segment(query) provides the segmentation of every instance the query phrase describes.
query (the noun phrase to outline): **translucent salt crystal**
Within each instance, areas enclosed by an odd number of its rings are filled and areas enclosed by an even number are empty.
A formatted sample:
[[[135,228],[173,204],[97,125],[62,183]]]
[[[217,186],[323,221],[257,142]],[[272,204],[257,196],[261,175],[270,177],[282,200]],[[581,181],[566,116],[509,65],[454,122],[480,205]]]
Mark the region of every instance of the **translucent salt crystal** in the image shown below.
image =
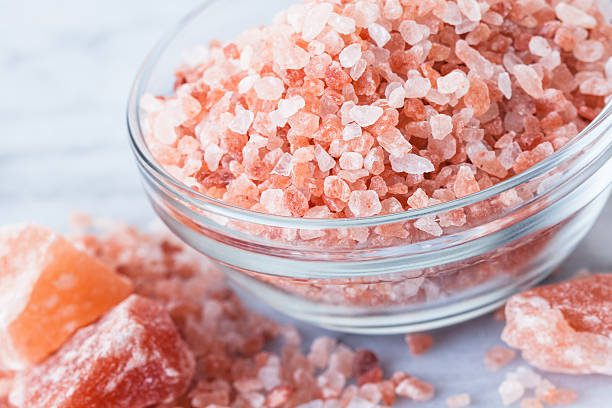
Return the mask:
[[[498,389],[498,391],[502,399],[503,406],[509,406],[521,399],[524,394],[525,390],[522,384],[515,380],[506,379],[506,380],[502,382]]]
[[[459,8],[463,15],[464,15],[470,20],[474,22],[478,22],[482,19],[480,7],[476,0],[457,0],[457,4]]]
[[[262,192],[261,191],[260,202],[264,209],[270,214],[284,216],[291,216],[291,212],[289,210],[285,205],[284,198],[284,191],[281,189],[269,189]]]
[[[443,7],[434,9],[433,13],[444,22],[451,25],[455,26],[461,24],[462,20],[462,15],[461,11],[458,6],[456,2],[444,2]]]
[[[446,399],[446,404],[448,408],[462,408],[469,407],[471,404],[471,398],[469,394],[463,393],[465,394],[460,394],[451,396]]]
[[[348,141],[361,137],[363,133],[361,126],[356,123],[348,123],[344,128],[342,134],[343,140]]]
[[[323,172],[328,171],[335,167],[336,163],[334,159],[327,151],[317,144],[314,149],[314,153],[319,169]]]
[[[528,65],[518,64],[513,67],[513,73],[516,78],[518,83],[525,92],[534,98],[538,99],[542,97],[544,93],[542,86],[542,80],[534,68]]]
[[[409,72],[409,76],[406,82],[405,88],[406,94],[406,98],[422,98],[426,96],[431,89],[431,84],[428,78],[423,78],[417,71],[412,71],[412,73]]]
[[[375,191],[369,190],[364,191],[354,191],[350,193],[350,198],[348,204],[350,211],[357,217],[365,217],[377,215],[381,212],[382,208],[378,195]]]
[[[601,41],[591,40],[585,40],[578,43],[575,47],[573,51],[574,56],[580,61],[590,63],[595,62],[599,60],[604,56],[605,50],[604,46]]]
[[[374,40],[378,47],[384,47],[388,43],[391,38],[391,36],[388,30],[379,24],[374,23],[368,26],[368,32],[371,38]]]
[[[404,136],[398,129],[394,127],[383,133],[376,138],[382,148],[392,155],[400,157],[408,153],[412,150],[412,146]]]
[[[104,316],[100,321],[77,332],[59,351],[39,365],[19,375],[10,396],[11,401],[17,406],[37,408],[48,407],[90,407],[97,406],[120,407],[144,407],[157,405],[177,398],[185,392],[191,381],[195,368],[194,357],[182,338],[165,308],[153,301],[133,294]]]
[[[453,186],[453,190],[457,198],[468,196],[467,195],[475,194],[481,190],[475,178],[472,170],[467,166],[460,166]]]
[[[494,73],[494,68],[492,63],[480,54],[477,50],[473,48],[464,40],[457,40],[455,47],[455,52],[458,58],[464,62],[468,67],[472,71],[482,78],[487,79],[491,78]]]
[[[569,4],[565,2],[559,2],[555,7],[555,12],[558,18],[563,22],[569,25],[574,26],[590,29],[596,27],[597,23],[596,19],[592,16],[579,8]]]
[[[359,43],[349,44],[346,48],[345,47],[339,55],[339,60],[341,64],[344,68],[351,68],[360,60],[362,55],[361,46]]]
[[[400,25],[398,29],[404,40],[407,43],[411,45],[415,45],[428,37],[430,33],[429,27],[419,24],[414,21],[410,20],[404,20]]]
[[[246,134],[250,127],[254,119],[254,113],[249,110],[244,109],[241,104],[237,104],[235,110],[235,114],[234,118],[229,125],[229,129],[236,133],[241,134]]]
[[[520,383],[527,389],[534,389],[540,385],[542,381],[542,377],[529,367],[523,366],[519,366],[514,370],[506,374],[506,378],[518,381]]]
[[[314,147],[310,145],[308,146],[302,147],[295,150],[293,154],[293,159],[295,163],[307,163],[314,160],[315,159],[314,148]]]
[[[612,375],[612,363],[608,357],[612,351],[612,341],[610,337],[610,314],[606,308],[612,292],[612,275],[602,274],[539,287],[512,297],[506,306],[506,325],[502,334],[502,339],[511,346],[521,350],[524,359],[534,366],[547,371],[577,374],[594,373]]]
[[[392,154],[390,158],[393,171],[419,175],[435,171],[435,168],[431,162],[431,161],[426,158],[413,154],[412,153],[396,156]]]
[[[335,349],[337,342],[336,340],[330,337],[322,336],[324,337],[319,337],[314,340],[311,345],[310,351],[307,357],[314,367],[321,369],[325,368],[327,366],[331,353]]]
[[[259,99],[273,101],[280,99],[285,90],[284,84],[279,78],[272,76],[267,76],[257,80],[254,85],[255,91]]]
[[[380,9],[376,2],[372,2],[368,0],[357,0],[355,3],[353,16],[356,21],[357,25],[363,27],[367,27],[371,24],[377,21],[380,16]]]
[[[396,386],[395,391],[397,395],[415,400],[416,401],[427,401],[433,398],[435,393],[435,390],[433,386],[414,377],[408,376],[409,377],[399,382]]]
[[[433,138],[439,140],[443,139],[452,132],[453,128],[452,118],[450,116],[443,114],[436,114],[430,117],[429,121],[431,128]]]
[[[529,42],[529,49],[532,54],[540,57],[544,57],[548,55],[553,51],[547,39],[541,36],[533,36]]]
[[[401,82],[391,82],[387,87],[385,91],[385,95],[388,101],[389,108],[390,107],[398,109],[404,106],[404,102],[406,97],[406,92]]]
[[[215,171],[218,169],[220,161],[223,156],[223,152],[219,146],[215,144],[211,144],[206,147],[204,154],[204,161],[210,171]]]
[[[386,0],[383,9],[383,14],[386,19],[391,20],[395,20],[401,17],[403,13],[403,9],[401,4],[399,0]]]
[[[287,99],[280,99],[278,107],[279,114],[283,117],[287,119],[297,113],[301,109],[305,107],[305,101],[302,96],[297,95]]]
[[[440,77],[436,79],[438,91],[444,94],[452,94],[463,88],[467,91],[467,89],[469,86],[469,82],[464,72],[460,70],[452,70],[449,74]]]
[[[259,75],[253,74],[249,75],[248,75],[241,80],[238,85],[238,92],[244,94],[248,92],[248,91],[252,89],[255,83],[259,78]]]
[[[497,371],[503,367],[507,365],[516,358],[516,352],[513,350],[505,347],[499,346],[494,346],[485,353],[484,362],[486,367],[491,371]]]
[[[332,14],[333,6],[331,3],[321,3],[312,5],[304,17],[303,25],[302,38],[307,41],[312,41],[322,32]]]
[[[346,203],[349,200],[351,192],[350,188],[347,183],[338,176],[327,176],[324,181],[324,193],[327,197],[338,199]]]
[[[282,176],[290,176],[293,166],[293,156],[288,153],[284,153],[277,162],[271,173]]]
[[[431,335],[423,333],[415,333],[406,335],[404,339],[408,347],[411,354],[415,356],[421,355],[425,353],[432,347],[433,343],[433,338]],[[425,206],[429,205],[427,203]]]
[[[507,72],[503,72],[498,75],[497,83],[498,87],[506,99],[510,99],[512,96],[512,86],[510,77],[508,73]]]
[[[362,59],[361,59],[351,68],[350,73],[350,77],[355,81],[359,79],[364,73],[367,68],[368,64],[366,60]]]
[[[585,80],[580,83],[580,91],[582,94],[589,95],[604,96],[609,95],[612,91],[612,83],[608,80],[598,77],[592,77]]]
[[[540,58],[539,64],[543,66],[545,68],[551,71],[553,70],[561,64],[561,56],[559,51],[555,50],[553,50],[553,51],[544,57]]]
[[[385,111],[380,106],[364,105],[361,106],[355,106],[350,110],[349,114],[352,120],[362,127],[367,127],[372,125],[378,121]]]
[[[63,345],[77,329],[93,322],[129,295],[132,289],[130,282],[99,260],[79,250],[65,238],[43,227],[27,225],[0,228],[0,298],[0,329],[0,367],[19,370],[40,362]]]
[[[348,17],[339,15],[335,13],[332,13],[329,19],[328,24],[333,28],[340,34],[346,35],[354,33],[356,28],[355,21]]]
[[[341,156],[339,160],[339,164],[342,169],[347,170],[357,170],[363,168],[363,157],[361,154],[354,152],[344,152]]]

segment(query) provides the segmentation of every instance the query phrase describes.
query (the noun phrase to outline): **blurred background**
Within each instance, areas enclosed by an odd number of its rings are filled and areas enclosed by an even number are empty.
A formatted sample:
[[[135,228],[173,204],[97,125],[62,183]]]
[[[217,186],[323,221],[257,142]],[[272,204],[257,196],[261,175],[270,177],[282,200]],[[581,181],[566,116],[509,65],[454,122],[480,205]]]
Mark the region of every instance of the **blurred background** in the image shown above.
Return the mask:
[[[143,194],[127,140],[125,110],[131,83],[145,55],[163,33],[171,28],[179,18],[201,2],[197,0],[106,0],[0,1],[0,224],[31,221],[66,230],[70,214],[75,211],[86,212],[96,217],[113,218],[140,225],[148,223],[155,217]],[[434,383],[442,397],[464,392],[472,393],[474,406],[491,407],[501,405],[496,389],[505,373],[487,373],[482,362],[485,351],[498,343],[502,325],[487,316],[471,322],[433,332],[437,344],[428,354],[417,358],[409,357],[401,336],[381,337],[339,336],[353,346],[369,347],[377,351],[389,371],[400,368]],[[609,203],[598,224],[555,277],[568,276],[579,268],[587,267],[594,271],[612,271],[612,253],[609,249],[610,230],[612,226],[612,203]],[[599,376],[574,376],[547,375],[555,384],[572,388],[580,393],[579,407],[610,407],[610,379]],[[439,398],[421,407],[440,407],[444,400]],[[319,329],[302,327],[308,335],[321,334]],[[265,7],[265,2],[253,2],[253,7]],[[511,368],[522,363],[518,360]]]

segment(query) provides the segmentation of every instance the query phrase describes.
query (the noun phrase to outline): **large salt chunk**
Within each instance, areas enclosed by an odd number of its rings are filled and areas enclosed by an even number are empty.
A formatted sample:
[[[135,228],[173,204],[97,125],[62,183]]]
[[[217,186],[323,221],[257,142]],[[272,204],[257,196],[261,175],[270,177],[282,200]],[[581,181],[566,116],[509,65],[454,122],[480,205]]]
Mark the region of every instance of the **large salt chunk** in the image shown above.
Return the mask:
[[[13,226],[0,229],[0,366],[11,369],[22,369],[40,361],[59,348],[78,328],[91,323],[131,293],[130,282],[96,259],[78,250],[64,238],[43,227],[35,226]]]
[[[612,375],[612,290],[612,274],[596,275],[556,284],[540,287],[512,297],[507,304],[505,312],[507,322],[501,338],[511,346],[522,350],[523,357],[532,364],[541,369],[555,372],[579,374],[594,373]]]
[[[544,90],[543,92],[542,79],[538,75],[535,69],[528,65],[518,64],[513,67],[513,73],[516,78],[518,83],[525,92],[534,98],[540,98],[543,96]]]
[[[139,408],[170,401],[182,394],[190,383],[195,367],[194,357],[180,336],[169,315],[164,308],[153,301],[133,294],[95,324],[82,329],[55,354],[43,363],[17,376],[10,398],[14,405],[32,408],[63,407],[90,407]]]
[[[569,25],[586,28],[593,28],[598,24],[595,18],[579,8],[569,4],[565,2],[561,2],[555,6],[555,12],[558,18],[563,22]]]
[[[393,170],[397,172],[404,172],[410,174],[420,175],[434,171],[435,169],[431,161],[426,158],[410,153],[397,156],[393,155],[390,156],[390,160]]]
[[[350,110],[349,114],[352,120],[362,127],[370,126],[377,122],[379,118],[383,115],[384,111],[381,107],[369,105],[364,105],[362,106],[355,106]]]

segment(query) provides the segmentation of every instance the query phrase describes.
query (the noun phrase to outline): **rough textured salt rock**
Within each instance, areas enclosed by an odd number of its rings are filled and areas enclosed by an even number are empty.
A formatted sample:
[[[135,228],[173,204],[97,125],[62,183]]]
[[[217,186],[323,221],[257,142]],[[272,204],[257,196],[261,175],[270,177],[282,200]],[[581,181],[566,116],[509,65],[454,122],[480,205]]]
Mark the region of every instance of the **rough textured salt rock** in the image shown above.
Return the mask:
[[[612,352],[612,323],[610,310],[612,306],[612,275],[593,275],[593,276],[541,287],[517,295],[510,299],[505,309],[507,322],[501,338],[511,346],[521,350],[525,359],[535,366],[548,371],[578,374],[593,373],[612,375],[612,362],[609,357]]]
[[[405,376],[407,377],[398,382],[395,388],[395,391],[398,396],[409,398],[416,401],[426,401],[430,400],[434,397],[435,391],[434,387],[432,385],[412,376]]]
[[[127,299],[106,315],[100,322],[82,329],[54,355],[40,365],[18,375],[10,399],[13,404],[35,408],[50,407],[107,406],[137,408],[170,401],[185,391],[191,380],[195,367],[193,356],[180,336],[167,312],[153,301],[134,295]]]
[[[432,137],[435,139],[441,140],[443,139],[452,132],[453,128],[452,118],[450,116],[442,114],[433,115],[429,120],[432,132]]]
[[[367,190],[369,191],[354,191],[350,193],[349,207],[356,217],[365,217],[379,214],[382,209],[378,195],[375,191]]]
[[[92,322],[130,294],[131,288],[130,282],[116,274],[113,270],[96,259],[78,250],[64,238],[43,227],[26,225],[0,228],[0,311],[0,366],[10,369],[21,369],[39,362],[56,350],[79,328]]]
[[[399,156],[390,155],[390,159],[393,170],[397,172],[404,172],[410,174],[420,175],[434,171],[435,169],[432,163],[427,159],[423,157],[410,153]]]

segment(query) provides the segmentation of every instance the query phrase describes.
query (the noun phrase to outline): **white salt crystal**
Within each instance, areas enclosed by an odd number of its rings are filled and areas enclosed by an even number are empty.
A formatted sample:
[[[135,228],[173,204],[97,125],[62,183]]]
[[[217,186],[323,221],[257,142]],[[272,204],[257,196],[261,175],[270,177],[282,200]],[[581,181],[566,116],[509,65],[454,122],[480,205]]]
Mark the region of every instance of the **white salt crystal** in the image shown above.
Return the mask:
[[[305,100],[299,95],[297,95],[287,99],[282,99],[279,101],[278,110],[282,117],[287,118],[291,117],[301,109],[305,107]]]
[[[246,134],[252,123],[254,119],[254,113],[249,110],[244,109],[240,104],[237,104],[235,110],[235,115],[233,120],[229,124],[229,129],[236,133],[241,134]]]
[[[255,82],[254,87],[256,93],[258,97],[263,100],[268,100],[272,101],[280,99],[285,89],[283,82],[279,78],[272,76],[268,76],[261,78]]]
[[[253,88],[254,84],[258,81],[260,77],[256,74],[252,74],[245,77],[239,82],[238,87],[238,92],[242,94],[243,94],[249,91],[249,90]]]
[[[355,106],[350,110],[349,114],[352,120],[362,127],[367,127],[372,125],[377,122],[379,118],[383,115],[384,111],[381,107],[369,105],[364,105],[360,106]]]
[[[335,13],[332,13],[329,19],[328,23],[334,30],[340,34],[347,35],[355,32],[356,26],[354,20],[348,17],[339,15]]]
[[[429,92],[431,88],[431,84],[429,79],[422,77],[419,72],[415,70],[411,70],[408,74],[408,78],[406,82],[405,89],[407,98],[421,98],[426,96]]]
[[[401,17],[403,13],[403,9],[401,4],[399,0],[386,0],[384,5],[383,12],[384,17],[389,20],[395,20]]]
[[[529,42],[529,49],[532,54],[537,56],[544,57],[548,55],[553,51],[547,39],[541,36],[533,36]]]
[[[431,162],[426,158],[410,153],[398,156],[391,155],[390,160],[393,170],[397,172],[402,172],[410,174],[420,175],[434,171],[436,169]]]
[[[443,139],[452,132],[453,128],[452,118],[450,116],[443,114],[434,114],[429,120],[432,132],[432,136],[434,139],[441,140]]]
[[[417,219],[414,224],[415,228],[416,228],[433,236],[440,237],[443,233],[443,231],[433,216],[428,216]]]
[[[361,58],[362,54],[361,46],[358,42],[353,44],[349,45],[343,49],[339,55],[339,60],[343,68],[350,68],[354,66]]]
[[[401,83],[395,83],[399,85],[391,90],[387,97],[388,101],[388,104],[390,107],[398,109],[403,107],[405,103],[406,91]]]
[[[215,171],[219,168],[219,163],[223,155],[223,152],[218,145],[214,144],[209,144],[206,148],[204,152],[204,161],[210,171]]]
[[[510,99],[512,96],[512,89],[511,80],[509,75],[507,72],[503,72],[499,74],[497,82],[498,86],[498,87],[502,93],[506,98],[506,99]]]
[[[433,12],[436,17],[440,18],[444,22],[451,25],[455,26],[461,23],[463,19],[461,13],[461,11],[458,6],[455,2],[444,2],[444,8],[435,8]]]
[[[302,36],[305,41],[313,41],[323,30],[331,16],[333,9],[333,5],[330,3],[320,3],[312,6],[308,11],[304,17]]]
[[[502,399],[503,406],[508,406],[521,399],[524,394],[525,390],[522,384],[515,380],[511,380],[507,379],[499,386],[498,391]]]
[[[574,6],[564,2],[561,2],[555,6],[555,12],[558,18],[563,22],[569,25],[590,29],[596,27],[597,23],[595,18],[584,11]]]
[[[421,41],[429,36],[430,32],[429,27],[419,24],[414,21],[410,20],[404,20],[400,25],[398,29],[403,38],[407,43],[411,45],[415,45]]]
[[[251,64],[252,58],[254,54],[254,50],[252,46],[248,45],[243,48],[243,49],[240,55],[240,65],[241,69],[246,70],[248,70]]]
[[[476,0],[457,0],[457,4],[461,12],[470,20],[474,22],[479,22],[481,19],[481,12],[479,4]]]
[[[344,127],[342,135],[343,136],[343,140],[348,141],[356,138],[361,137],[363,132],[361,126],[356,123],[349,123]]]
[[[341,169],[348,170],[358,170],[362,168],[364,160],[362,155],[356,152],[345,152],[340,156],[339,162]]]
[[[319,169],[323,172],[328,171],[335,167],[336,163],[332,156],[324,149],[320,145],[316,144],[314,149],[314,153]]]
[[[466,75],[463,71],[459,70],[453,70],[453,71],[444,76],[439,77],[436,82],[438,91],[444,94],[453,94],[458,90],[466,87],[466,84],[469,90],[469,81]]]
[[[379,47],[383,48],[391,38],[391,36],[387,29],[376,23],[374,23],[368,26],[368,31],[370,36],[376,43]]]
[[[291,211],[285,206],[284,201],[284,191],[281,189],[269,189],[262,192],[260,196],[260,202],[269,214],[285,216],[291,216]]]
[[[538,99],[542,97],[544,92],[542,86],[542,80],[534,68],[528,65],[522,64],[518,64],[513,67],[513,73],[516,78],[518,83],[525,92],[534,98]]]
[[[349,74],[354,81],[356,81],[362,76],[366,69],[368,64],[366,60],[362,58],[352,67]]]

